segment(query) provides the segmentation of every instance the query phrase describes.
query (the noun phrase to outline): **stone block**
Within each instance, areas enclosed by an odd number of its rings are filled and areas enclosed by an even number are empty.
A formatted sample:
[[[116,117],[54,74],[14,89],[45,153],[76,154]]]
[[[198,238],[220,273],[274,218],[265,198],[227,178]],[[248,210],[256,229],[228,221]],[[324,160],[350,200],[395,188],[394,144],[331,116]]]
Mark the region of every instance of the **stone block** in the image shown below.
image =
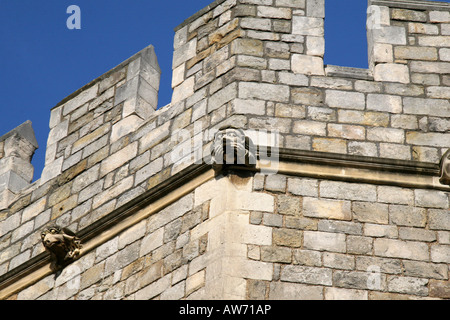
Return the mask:
[[[417,260],[428,260],[429,258],[428,246],[426,243],[410,241],[405,241],[390,239],[378,238],[374,240],[374,254],[377,256],[406,259]]]
[[[325,253],[324,252],[323,257],[324,266],[329,268],[338,269],[349,270],[353,270],[355,266],[355,261],[354,257],[343,254],[329,253]]]
[[[303,215],[307,217],[321,218],[343,220],[352,220],[351,206],[349,201],[340,201],[336,200],[320,199],[305,197],[303,200]]]
[[[278,227],[282,227],[283,223],[283,216],[278,214],[264,213],[263,218],[263,224],[266,226]]]
[[[135,293],[135,299],[138,300],[148,300],[153,298],[159,295],[169,288],[171,284],[171,274],[169,274],[164,277],[152,283],[140,290]],[[187,291],[187,286],[186,289]]]
[[[390,95],[372,94],[368,94],[367,99],[367,109],[370,110],[393,113],[402,113],[402,101],[401,97],[397,96]]]
[[[195,78],[196,77],[192,76],[191,77],[183,81],[179,86],[175,87],[173,92],[172,99],[171,103],[174,104],[179,102],[193,95],[194,94]]]
[[[309,80],[307,76],[303,74],[295,74],[288,72],[279,72],[278,74],[280,83],[292,86],[308,86]]]
[[[319,57],[309,56],[307,55],[293,54],[291,60],[291,67],[293,72],[296,73],[310,75],[325,75],[324,65],[323,62],[323,58]]]
[[[269,64],[268,66],[269,70],[275,70],[279,71],[286,70],[290,70],[291,68],[290,61],[291,60],[270,58],[269,60]]]
[[[347,200],[355,200],[375,202],[376,200],[376,186],[365,184],[360,184],[343,182],[329,181],[322,181],[320,184],[320,193],[321,197],[338,199]]]
[[[305,8],[305,0],[276,0],[276,6],[284,7],[297,8],[301,8],[301,9]],[[272,2],[268,0],[268,4],[272,4]]]
[[[430,14],[430,22],[433,23],[450,23],[450,13],[447,11],[431,11]]]
[[[289,192],[295,195],[305,196],[316,197],[318,196],[318,180],[310,179],[293,178],[289,178],[288,181],[288,192]]]
[[[192,58],[195,57],[197,49],[197,39],[193,39],[188,42],[178,46],[178,47],[174,52],[172,66],[173,64],[173,69]]]
[[[421,23],[416,23],[410,22],[412,23],[408,23],[408,30],[410,34],[426,34],[435,35],[439,34],[438,26],[434,25]]]
[[[415,202],[416,206],[423,207],[437,208],[441,208],[445,209],[449,207],[448,193],[441,191],[418,189],[415,192]]]
[[[118,238],[118,248],[119,250],[139,239],[143,237],[145,237],[144,236],[146,232],[146,221],[144,220],[139,223],[133,226],[120,234]]]
[[[131,115],[116,123],[112,126],[111,137],[111,142],[114,142],[118,140],[122,137],[130,133],[135,131],[142,125],[143,121],[139,116],[135,115]]]
[[[431,86],[426,89],[426,93],[428,97],[432,98],[441,99],[447,99],[447,102],[450,98],[450,90],[448,87],[436,86]]]
[[[304,231],[303,234],[304,237],[303,242],[304,249],[308,249],[322,251],[346,253],[346,238],[345,234],[324,232],[314,231]]]
[[[335,287],[349,288],[356,289],[383,290],[385,287],[385,275],[370,272],[348,271],[344,271],[336,270],[333,275],[333,283]]]
[[[278,213],[284,215],[298,216],[300,214],[301,210],[301,204],[300,199],[295,197],[283,195],[278,195],[277,199],[277,205]]]
[[[332,270],[330,269],[301,266],[287,265],[289,266],[285,266],[281,272],[280,279],[282,281],[292,282],[299,283],[321,285],[332,285]]]
[[[293,248],[297,248],[301,246],[302,232],[299,230],[283,228],[278,228],[273,230],[273,244],[279,246],[289,247]]]
[[[276,117],[287,118],[298,118],[302,119],[306,117],[306,108],[303,106],[296,105],[292,104],[289,104],[277,103],[275,107],[275,115]]]
[[[392,8],[392,19],[395,20],[404,20],[409,21],[426,22],[427,20],[427,13],[425,12],[412,10],[402,9],[398,9],[394,8],[393,10]]]
[[[390,63],[394,62],[393,49],[393,45],[391,44],[379,43],[374,43],[372,49],[371,56],[370,54],[371,65],[377,63]]]
[[[353,202],[352,207],[353,215],[354,219],[360,222],[364,222],[380,224],[389,224],[389,219],[388,206],[385,204],[365,202]]]
[[[74,153],[82,149],[90,144],[108,133],[109,133],[111,127],[111,123],[105,123],[88,134],[85,135],[79,139],[74,142],[72,146],[72,153]]]
[[[411,61],[410,68],[412,73],[413,72],[423,73],[442,74],[449,74],[450,72],[450,63],[446,62],[441,62],[419,61]],[[435,42],[441,43],[443,43],[438,40]]]
[[[318,267],[322,266],[322,253],[316,251],[310,250],[294,249],[293,252],[293,259],[294,264],[304,265],[309,266]]]
[[[331,89],[344,90],[351,90],[353,89],[353,85],[351,81],[344,79],[335,78],[323,77],[315,76],[311,78],[311,86],[314,87],[319,87]],[[359,91],[358,88],[357,91]]]
[[[412,147],[398,144],[383,143],[380,143],[380,157],[394,159],[407,160],[411,160],[411,148]]]
[[[239,85],[239,98],[246,99],[251,99],[268,100],[278,102],[289,102],[289,87],[284,85],[277,85],[264,83],[246,82],[240,82]]]
[[[137,154],[138,147],[138,143],[135,142],[131,144],[111,155],[109,157],[102,161],[100,169],[100,178],[120,167],[126,163],[132,160]]]
[[[388,290],[391,292],[395,292],[399,293],[416,295],[423,296],[428,296],[428,290],[427,285],[429,280],[420,278],[409,277],[405,277],[391,276],[393,277],[388,277],[387,282]]]
[[[61,157],[48,164],[46,164],[43,170],[40,180],[40,185],[42,185],[46,183],[46,182],[55,178],[62,172],[62,166],[64,159],[65,158]]]
[[[405,137],[404,130],[400,129],[384,128],[368,128],[367,131],[367,139],[371,141],[379,141],[383,142],[400,143],[400,144],[404,143]]]
[[[361,235],[362,233],[362,225],[358,223],[343,221],[321,220],[320,220],[318,224],[318,230],[320,231],[329,232],[342,233],[356,235]]]
[[[382,64],[375,65],[374,72],[374,77],[375,81],[387,82],[391,82],[410,83],[409,69],[406,65],[387,63]]]
[[[410,206],[398,205],[390,205],[389,208],[390,221],[395,224],[403,226],[420,227],[425,227],[426,221],[426,213],[425,209]]]
[[[323,300],[323,288],[320,286],[314,286],[296,283],[282,282],[271,282],[270,285],[269,299],[272,300]]]
[[[286,8],[275,7],[267,6],[258,6],[257,9],[257,15],[260,17],[268,18],[281,19],[291,19],[292,15],[290,9]]]
[[[349,154],[366,156],[371,156],[375,157],[379,155],[378,154],[377,147],[375,143],[362,142],[354,141],[350,141],[348,144],[348,152]]]
[[[263,43],[261,40],[251,39],[237,39],[232,42],[230,51],[231,55],[237,55],[241,54],[246,55],[261,57],[264,55],[264,50]]]
[[[328,124],[328,135],[332,137],[355,140],[365,140],[365,136],[366,132],[365,128],[361,126],[352,125],[334,124]]]
[[[163,160],[162,158],[158,158],[147,165],[143,167],[143,168],[136,172],[135,185],[137,185],[154,175],[162,170],[163,166]]]
[[[100,193],[93,198],[93,205],[92,205],[94,209],[107,202],[108,201],[116,198],[121,194],[129,189],[133,186],[133,176],[124,179],[119,182],[108,189]]]
[[[367,112],[352,110],[338,110],[338,114],[339,122],[365,125],[383,127],[387,127],[389,123],[389,114],[385,113],[377,112]]]
[[[326,123],[314,121],[303,120],[299,120],[294,122],[293,131],[294,133],[307,135],[318,136],[326,136]]]
[[[365,236],[374,237],[378,237],[397,238],[398,236],[398,231],[396,226],[392,225],[386,225],[372,224],[366,223],[364,230],[364,234]]]
[[[347,141],[342,139],[317,138],[313,138],[312,149],[316,151],[326,152],[337,153],[346,154],[347,152]]]
[[[141,257],[152,252],[154,250],[163,245],[164,232],[164,228],[160,228],[153,232],[152,232],[144,237],[142,241],[139,254],[140,256]]]
[[[402,227],[400,228],[399,229],[399,238],[403,240],[421,241],[424,242],[432,242],[436,241],[436,233],[432,231],[423,229]]]
[[[378,186],[378,201],[384,203],[393,204],[397,204],[414,205],[414,193],[412,190],[408,189],[390,186]]]
[[[267,60],[263,58],[253,56],[243,55],[238,55],[237,58],[237,65],[241,67],[245,67],[259,69],[266,69],[267,67]]]
[[[400,46],[396,46],[394,50],[394,58],[402,60],[425,60],[436,61],[438,57],[437,50],[436,48],[428,47],[422,47]]]
[[[394,26],[383,26],[379,28],[370,29],[368,37],[370,44],[373,40],[373,43],[380,43],[396,45],[406,45],[407,43],[406,35],[406,31],[404,27]]]
[[[169,128],[172,122],[168,121],[163,124],[152,130],[140,138],[139,142],[140,144],[139,152],[140,154],[149,149],[168,138],[170,134],[170,132]]]
[[[240,24],[242,28],[249,29],[266,31],[270,31],[271,29],[271,20],[269,19],[249,17],[243,17]]]
[[[62,115],[65,116],[77,109],[83,105],[98,96],[97,95],[97,94],[99,86],[100,85],[96,84],[91,87],[84,90],[63,105],[62,109],[63,107]]]
[[[373,240],[371,237],[367,237],[354,235],[348,235],[347,238],[347,253],[363,255],[369,255],[372,253],[373,245]]]
[[[441,263],[450,263],[450,246],[446,245],[432,245],[430,254],[431,256],[431,260],[432,262]]]
[[[439,54],[440,60],[445,61],[450,61],[450,49],[446,48],[442,48],[439,50]]]
[[[418,129],[418,124],[417,117],[413,115],[405,115],[401,114],[403,115],[392,115],[391,118],[391,126],[395,128],[408,129],[413,130]]]
[[[325,101],[328,106],[332,108],[340,108],[347,109],[364,110],[366,106],[364,93],[333,90],[326,90],[326,99]]]
[[[295,104],[308,105],[308,106],[312,105],[315,106],[322,105],[324,102],[324,94],[322,90],[315,88],[310,88],[306,87],[304,88],[292,88],[291,91],[292,99]]]
[[[47,144],[50,145],[57,142],[66,137],[68,133],[69,121],[70,120],[66,120],[64,121],[59,123],[51,129],[48,137]]]
[[[47,292],[54,288],[55,282],[54,277],[52,276],[48,276],[34,284],[34,285],[27,288],[19,292],[17,296],[17,300],[34,300],[45,294]]]
[[[431,133],[411,132],[406,132],[406,140],[407,144],[417,145],[422,146],[432,146],[436,147],[449,148],[448,140],[449,141],[450,134],[444,133]]]
[[[315,17],[324,18],[325,16],[325,0],[308,0],[306,6],[306,12],[308,17]]]
[[[324,36],[324,20],[321,18],[313,17],[297,16],[293,16],[292,21],[292,34],[311,36]]]
[[[0,175],[0,191],[10,192],[15,194],[19,194],[22,190],[29,186],[32,179],[32,170],[31,175],[25,176],[26,180],[22,176],[18,175],[15,171],[10,170]],[[3,169],[15,169],[8,166]],[[14,161],[8,161],[10,163]],[[6,164],[4,162],[0,164]],[[32,167],[33,167],[29,164],[27,165]],[[5,194],[5,200],[7,197]],[[20,174],[24,175],[23,173]]]
[[[450,231],[450,215],[449,215],[447,210],[443,209],[444,210],[436,209],[429,209],[428,212],[428,218],[429,228],[433,230],[446,230]]]
[[[334,288],[329,287],[325,288],[325,300],[357,300],[355,301],[362,300],[368,300],[368,293],[367,291],[351,289],[339,288]]]
[[[322,37],[308,36],[306,40],[307,51],[307,55],[309,55],[323,57],[325,52],[325,39]]]
[[[431,297],[435,297],[439,298],[448,299],[450,298],[450,282],[448,281],[430,280],[429,283],[429,294]]]

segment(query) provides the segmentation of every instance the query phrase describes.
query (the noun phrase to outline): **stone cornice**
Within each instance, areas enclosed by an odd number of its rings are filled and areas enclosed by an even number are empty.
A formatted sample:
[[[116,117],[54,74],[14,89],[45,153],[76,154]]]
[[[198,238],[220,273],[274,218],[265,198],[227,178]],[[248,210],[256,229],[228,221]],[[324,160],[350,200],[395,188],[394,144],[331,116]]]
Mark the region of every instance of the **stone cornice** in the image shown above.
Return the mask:
[[[445,2],[430,1],[418,0],[369,0],[368,4],[371,5],[385,6],[393,8],[411,9],[426,10],[450,10],[450,4]]]
[[[439,164],[391,159],[383,159],[372,157],[357,156],[310,151],[304,151],[288,149],[279,149],[279,164],[277,168],[277,173],[281,174],[311,177],[320,179],[324,179],[373,184],[398,186],[402,187],[424,189],[432,189],[446,191],[450,191],[450,186],[442,185],[439,181],[440,168]],[[270,171],[270,168],[259,162],[256,168],[258,170]]]

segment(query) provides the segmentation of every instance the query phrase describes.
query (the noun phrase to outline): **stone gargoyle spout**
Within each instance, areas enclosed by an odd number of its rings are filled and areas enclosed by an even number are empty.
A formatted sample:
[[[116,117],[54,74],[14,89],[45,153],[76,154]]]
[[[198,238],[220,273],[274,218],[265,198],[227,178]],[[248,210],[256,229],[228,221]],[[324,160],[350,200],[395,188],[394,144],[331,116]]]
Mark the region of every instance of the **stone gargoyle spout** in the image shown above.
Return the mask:
[[[443,156],[440,162],[440,180],[439,178],[440,183],[446,185],[450,185],[450,148]]]
[[[46,250],[50,252],[52,261],[52,269],[57,270],[63,267],[74,260],[79,256],[82,245],[80,240],[73,232],[66,228],[62,228],[58,226],[51,226],[44,229],[41,233],[41,239],[44,246]]]

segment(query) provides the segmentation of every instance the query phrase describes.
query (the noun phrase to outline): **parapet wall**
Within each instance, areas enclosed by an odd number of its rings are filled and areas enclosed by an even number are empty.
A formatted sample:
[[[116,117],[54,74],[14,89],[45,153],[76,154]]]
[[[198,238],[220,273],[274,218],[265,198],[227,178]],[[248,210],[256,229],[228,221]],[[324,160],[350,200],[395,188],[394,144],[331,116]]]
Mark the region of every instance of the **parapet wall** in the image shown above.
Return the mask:
[[[44,253],[39,232],[46,224],[55,223],[77,232],[85,230],[135,199],[193,165],[207,158],[214,135],[218,129],[231,126],[244,129],[257,145],[266,144],[279,148],[407,162],[411,166],[436,166],[450,145],[450,4],[427,1],[392,1],[371,0],[368,26],[369,70],[323,65],[325,0],[217,0],[175,29],[172,85],[174,90],[171,104],[156,111],[160,71],[153,47],[147,48],[73,94],[52,109],[44,170],[40,179],[5,204],[0,212],[0,274],[4,278]],[[403,250],[400,242],[378,241],[378,237],[398,239],[398,233],[382,228],[363,234],[362,225],[355,227],[358,231],[341,231],[348,225],[310,221],[310,217],[351,221],[351,217],[345,214],[365,215],[367,207],[354,201],[378,202],[394,189],[371,189],[370,199],[326,196],[327,182],[321,181],[320,190],[306,195],[281,187],[288,204],[308,206],[307,220],[286,222],[279,204],[269,208],[262,221],[257,213],[248,213],[252,224],[258,224],[272,236],[249,247],[250,260],[263,260],[265,269],[279,270],[262,279],[249,276],[246,292],[227,295],[234,298],[257,297],[275,298],[267,290],[273,286],[275,292],[291,289],[268,282],[280,280],[280,263],[297,263],[311,253],[296,250],[330,250],[343,259],[344,269],[350,268],[352,255],[372,253],[386,257],[385,248],[392,244]],[[441,185],[426,206],[440,211],[426,212],[421,192],[403,190],[405,199],[372,204],[377,216],[356,218],[360,222],[422,228],[426,239],[413,238],[422,254],[418,260],[412,255],[394,257],[421,261],[437,267],[438,281],[448,281],[448,222],[443,223],[431,231],[427,213],[448,220],[449,194],[445,186]],[[311,243],[325,231],[342,232],[348,247],[335,250]],[[190,204],[182,212],[196,217],[191,227],[202,223],[209,215],[207,205],[186,199]],[[295,261],[269,250],[265,246],[295,247]],[[325,261],[332,257],[314,254],[306,266],[338,268]],[[330,206],[349,209],[338,218],[313,211]],[[191,274],[197,290],[205,284],[205,271],[198,266]],[[290,282],[295,273],[320,271],[311,268],[281,270],[281,279]],[[196,254],[205,254],[203,233],[198,233],[193,244]],[[425,255],[428,245],[440,240],[434,260]],[[407,209],[396,205],[415,207],[413,215],[421,221],[408,223]],[[334,285],[330,271],[321,271],[327,283],[308,283],[323,286]],[[143,224],[137,229],[143,238],[156,230]],[[170,243],[174,239],[160,231],[157,242]],[[138,298],[142,288],[133,288],[125,294]],[[166,267],[169,246],[158,267]],[[272,193],[273,189],[264,190],[264,185],[250,191]],[[196,290],[186,289],[178,298],[187,297]],[[173,249],[172,260],[186,252]],[[268,225],[292,230],[268,231]],[[118,252],[133,241],[127,238],[126,244],[114,248]],[[323,288],[313,292],[318,297],[324,298]],[[263,199],[281,200],[279,195],[270,195]],[[393,291],[416,295],[410,287],[405,291]],[[421,286],[418,296],[429,296]],[[317,204],[319,196],[331,200]],[[160,221],[164,232],[172,230]],[[140,262],[148,251],[141,249]],[[163,277],[166,289],[171,287],[168,280]],[[401,265],[396,266],[394,274],[401,272]],[[390,219],[388,205],[394,205]],[[164,275],[177,269],[172,265],[167,271]],[[391,286],[402,286],[402,279]],[[325,241],[335,241],[325,234]],[[141,297],[155,297],[144,292]],[[414,245],[404,249],[415,251]],[[89,259],[102,261],[100,256]],[[33,291],[32,298],[41,296]],[[389,291],[386,285],[380,291]],[[182,262],[187,266],[190,258]]]

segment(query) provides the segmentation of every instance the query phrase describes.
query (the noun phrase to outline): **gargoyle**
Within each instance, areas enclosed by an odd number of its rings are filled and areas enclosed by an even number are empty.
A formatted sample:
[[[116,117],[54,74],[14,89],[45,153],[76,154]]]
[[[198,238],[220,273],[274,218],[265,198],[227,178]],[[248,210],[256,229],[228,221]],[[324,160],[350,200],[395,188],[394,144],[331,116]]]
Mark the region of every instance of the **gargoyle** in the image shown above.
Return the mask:
[[[216,133],[214,141],[211,147],[211,151],[213,163],[213,167],[217,170],[223,166],[221,165],[239,164],[237,165],[253,166],[256,164],[255,149],[251,139],[245,135],[244,130],[237,128],[229,127],[227,128],[223,128],[218,132]]]
[[[443,156],[440,162],[440,180],[439,178],[440,183],[446,185],[450,185],[450,148]]]
[[[52,269],[57,270],[66,265],[74,260],[79,256],[81,247],[81,241],[76,236],[73,232],[66,228],[62,228],[57,226],[51,226],[44,229],[41,234],[41,239],[43,244],[46,249],[50,252],[52,260]]]

